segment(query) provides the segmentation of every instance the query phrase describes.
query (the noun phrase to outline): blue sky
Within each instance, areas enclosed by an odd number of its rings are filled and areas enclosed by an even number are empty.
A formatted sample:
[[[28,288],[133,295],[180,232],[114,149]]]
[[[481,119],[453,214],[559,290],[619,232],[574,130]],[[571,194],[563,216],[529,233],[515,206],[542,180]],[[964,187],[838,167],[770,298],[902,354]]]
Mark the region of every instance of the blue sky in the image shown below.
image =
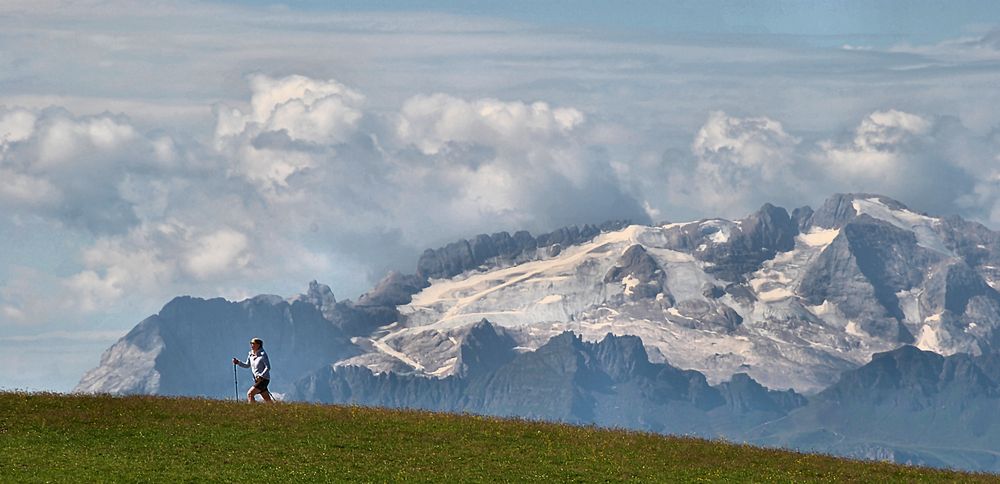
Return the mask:
[[[541,28],[577,30],[586,29],[600,32],[635,35],[702,34],[777,34],[806,36],[821,39],[827,36],[840,39],[865,38],[882,47],[900,41],[921,42],[939,42],[987,25],[988,19],[996,17],[999,10],[995,2],[983,1],[942,2],[938,1],[902,1],[882,2],[860,1],[728,1],[696,0],[667,2],[652,0],[611,2],[582,0],[487,2],[451,1],[372,1],[358,0],[337,2],[315,1],[271,2],[263,1],[222,3],[265,6],[281,5],[301,11],[317,11],[426,12],[430,11],[461,15],[480,16],[507,19],[533,24]]]
[[[537,232],[616,217],[648,222],[718,216],[739,218],[767,201],[790,208],[817,204],[834,191],[877,191],[932,214],[957,214],[1000,228],[1000,30],[1000,8],[993,2],[352,2],[161,2],[17,0],[0,4],[0,346],[0,387],[68,391],[111,343],[178,294],[239,299],[263,293],[293,296],[315,279],[330,285],[338,298],[356,298],[389,270],[412,272],[421,250],[484,232],[525,229]]]

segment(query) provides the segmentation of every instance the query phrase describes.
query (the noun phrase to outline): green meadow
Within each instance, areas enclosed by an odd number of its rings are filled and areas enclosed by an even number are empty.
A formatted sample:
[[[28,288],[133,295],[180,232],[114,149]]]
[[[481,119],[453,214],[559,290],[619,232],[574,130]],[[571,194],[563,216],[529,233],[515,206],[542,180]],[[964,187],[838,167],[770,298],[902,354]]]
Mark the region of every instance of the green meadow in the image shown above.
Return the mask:
[[[187,398],[90,396],[16,393],[0,393],[0,482],[185,481],[321,482],[342,481],[410,482],[637,481],[645,482],[792,481],[912,482],[999,481],[996,476],[857,461],[683,437],[467,415],[291,403],[264,405]]]

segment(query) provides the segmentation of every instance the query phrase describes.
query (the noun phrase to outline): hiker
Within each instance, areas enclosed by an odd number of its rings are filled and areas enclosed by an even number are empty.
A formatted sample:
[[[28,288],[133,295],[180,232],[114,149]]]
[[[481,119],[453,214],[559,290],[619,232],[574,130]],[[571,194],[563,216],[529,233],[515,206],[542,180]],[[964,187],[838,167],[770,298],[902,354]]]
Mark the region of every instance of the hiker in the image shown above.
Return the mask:
[[[270,366],[269,359],[263,348],[263,341],[259,338],[253,338],[250,342],[251,348],[246,362],[242,362],[235,358],[232,360],[234,364],[244,368],[251,368],[254,377],[255,383],[247,392],[247,398],[250,403],[256,402],[255,395],[260,394],[265,402],[272,402],[271,395],[268,390],[268,386],[270,378]]]

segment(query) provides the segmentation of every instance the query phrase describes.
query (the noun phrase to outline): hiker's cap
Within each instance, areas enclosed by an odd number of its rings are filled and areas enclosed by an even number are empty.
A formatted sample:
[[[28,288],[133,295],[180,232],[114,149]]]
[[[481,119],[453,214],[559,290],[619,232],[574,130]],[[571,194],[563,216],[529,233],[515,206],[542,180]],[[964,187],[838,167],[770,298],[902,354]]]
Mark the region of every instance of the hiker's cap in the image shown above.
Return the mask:
[[[262,346],[263,346],[263,340],[259,338],[254,338],[250,340],[250,342],[251,344],[256,343]]]

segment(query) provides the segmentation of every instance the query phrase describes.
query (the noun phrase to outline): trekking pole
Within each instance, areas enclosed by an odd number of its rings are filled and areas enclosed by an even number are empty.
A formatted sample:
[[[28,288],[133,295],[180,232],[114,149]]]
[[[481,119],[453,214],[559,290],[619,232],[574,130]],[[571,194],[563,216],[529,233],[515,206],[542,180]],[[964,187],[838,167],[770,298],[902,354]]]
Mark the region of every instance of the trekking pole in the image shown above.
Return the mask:
[[[234,392],[235,400],[239,402],[239,392],[238,388],[237,371],[237,366],[234,362],[233,366],[234,370]]]

